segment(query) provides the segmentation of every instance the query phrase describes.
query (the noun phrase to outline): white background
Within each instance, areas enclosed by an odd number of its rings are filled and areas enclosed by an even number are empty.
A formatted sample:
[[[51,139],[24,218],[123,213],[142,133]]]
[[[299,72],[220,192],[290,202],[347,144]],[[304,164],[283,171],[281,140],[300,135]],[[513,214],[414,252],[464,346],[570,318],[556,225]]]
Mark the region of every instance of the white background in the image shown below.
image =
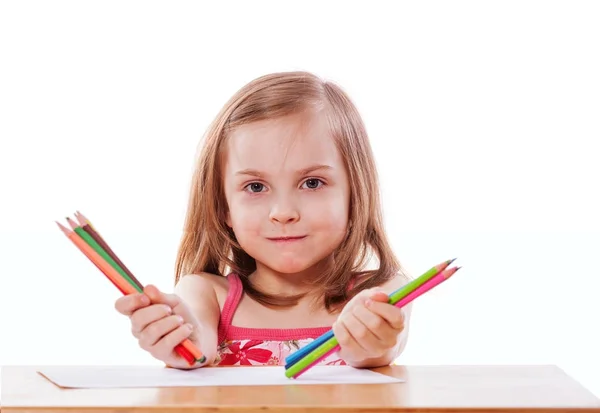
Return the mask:
[[[416,302],[409,343],[400,364],[556,364],[600,397],[600,302],[598,298],[600,235],[599,156],[600,116],[600,5],[593,1],[404,2],[250,2],[60,1],[2,1],[0,8],[0,277],[1,364],[158,364],[136,346],[127,321],[112,308],[119,293],[60,232],[54,222],[79,209],[87,215],[139,279],[171,291],[176,248],[179,241],[196,147],[208,124],[228,98],[245,83],[267,72],[304,69],[339,83],[356,102],[368,127],[381,176],[387,230],[401,262],[416,276],[438,262],[456,256],[463,269],[450,281]]]

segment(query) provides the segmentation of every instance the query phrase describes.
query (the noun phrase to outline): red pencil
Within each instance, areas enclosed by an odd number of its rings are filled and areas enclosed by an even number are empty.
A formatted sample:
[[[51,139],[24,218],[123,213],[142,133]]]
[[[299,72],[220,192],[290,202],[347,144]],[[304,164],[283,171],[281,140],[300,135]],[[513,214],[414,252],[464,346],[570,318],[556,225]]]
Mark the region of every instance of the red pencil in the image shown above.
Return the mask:
[[[124,295],[137,293],[137,290],[127,281],[106,261],[89,245],[75,232],[56,222],[61,230],[75,245],[118,289]],[[201,363],[207,360],[200,350],[188,339],[186,339],[174,349],[188,362],[189,366],[193,366],[197,361]],[[72,226],[72,221],[68,223]]]

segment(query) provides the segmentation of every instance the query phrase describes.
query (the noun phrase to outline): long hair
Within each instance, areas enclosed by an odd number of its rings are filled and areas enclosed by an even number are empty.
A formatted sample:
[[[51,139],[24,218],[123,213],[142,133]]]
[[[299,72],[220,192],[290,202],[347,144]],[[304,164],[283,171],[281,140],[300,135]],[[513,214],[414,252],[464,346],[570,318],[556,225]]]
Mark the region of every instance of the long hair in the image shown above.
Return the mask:
[[[205,272],[224,276],[231,270],[240,276],[246,293],[258,302],[272,306],[293,306],[302,295],[286,296],[273,296],[260,291],[253,286],[248,277],[256,270],[256,262],[239,245],[232,230],[224,223],[228,209],[223,186],[223,154],[229,134],[239,126],[258,121],[280,117],[319,107],[327,117],[331,135],[344,160],[350,186],[349,222],[351,226],[345,238],[334,252],[333,265],[318,276],[314,285],[328,310],[343,303],[360,291],[379,285],[397,274],[406,277],[390,246],[384,230],[378,178],[374,158],[365,127],[356,107],[346,93],[336,84],[321,79],[310,72],[297,71],[269,74],[258,78],[243,86],[224,106],[208,128],[193,174],[183,234],[176,258],[175,283],[184,275]],[[365,269],[371,258],[376,258],[377,269]]]

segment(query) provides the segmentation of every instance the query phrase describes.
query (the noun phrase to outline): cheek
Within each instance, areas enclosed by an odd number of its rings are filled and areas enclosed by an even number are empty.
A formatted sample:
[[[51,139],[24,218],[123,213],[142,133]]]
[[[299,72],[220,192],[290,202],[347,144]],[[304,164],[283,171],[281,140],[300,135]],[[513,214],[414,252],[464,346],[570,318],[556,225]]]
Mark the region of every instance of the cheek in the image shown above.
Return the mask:
[[[261,214],[256,207],[238,202],[234,198],[230,204],[230,214],[229,212],[230,221],[234,231],[238,234],[253,232],[257,233],[260,226]]]
[[[313,227],[317,227],[325,230],[338,231],[345,231],[348,219],[348,207],[347,202],[344,196],[340,194],[329,198],[330,199],[323,199],[309,206],[308,211],[310,214],[310,220]]]
[[[319,229],[323,230],[336,232],[341,231],[345,231],[347,223],[347,219],[345,214],[341,211],[320,211],[312,217],[311,222],[311,226],[315,229]]]

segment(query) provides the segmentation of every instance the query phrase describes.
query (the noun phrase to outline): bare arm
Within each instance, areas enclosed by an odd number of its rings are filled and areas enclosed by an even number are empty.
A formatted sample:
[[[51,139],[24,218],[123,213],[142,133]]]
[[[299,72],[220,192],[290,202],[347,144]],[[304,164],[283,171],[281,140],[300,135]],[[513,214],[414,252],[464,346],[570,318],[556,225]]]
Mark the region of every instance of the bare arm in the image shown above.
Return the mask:
[[[202,351],[207,358],[209,366],[213,362],[217,354],[218,326],[220,315],[220,309],[215,290],[215,285],[217,282],[216,275],[204,273],[192,274],[183,276],[177,284],[175,288],[175,293],[183,300],[197,320],[198,324],[198,331],[194,333]]]

